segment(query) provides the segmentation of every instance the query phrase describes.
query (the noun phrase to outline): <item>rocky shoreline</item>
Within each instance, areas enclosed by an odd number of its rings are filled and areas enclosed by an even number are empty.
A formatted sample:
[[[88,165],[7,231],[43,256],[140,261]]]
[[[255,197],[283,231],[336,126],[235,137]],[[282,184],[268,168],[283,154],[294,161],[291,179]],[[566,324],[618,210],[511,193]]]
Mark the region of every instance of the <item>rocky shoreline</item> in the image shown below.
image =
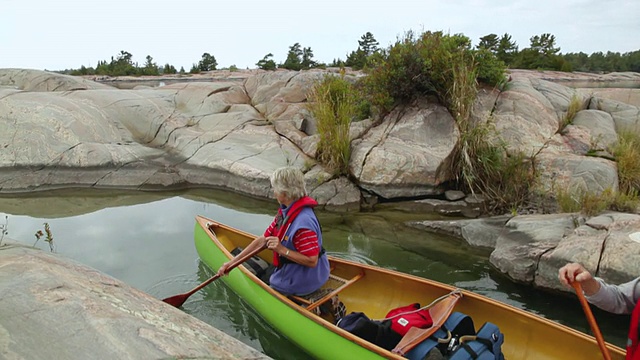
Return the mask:
[[[429,231],[448,231],[473,245],[493,248],[490,260],[495,267],[515,281],[550,290],[559,290],[553,274],[567,261],[579,261],[606,280],[616,282],[640,275],[640,245],[633,236],[640,230],[638,214],[607,213],[590,219],[577,214],[521,215],[474,219],[481,214],[482,199],[465,195],[448,198],[437,170],[446,162],[460,135],[453,119],[444,107],[425,98],[391,112],[380,124],[367,119],[351,125],[352,153],[349,178],[332,176],[314,161],[318,137],[313,119],[306,107],[307,93],[313,83],[330,71],[220,72],[199,75],[204,81],[190,81],[155,87],[144,86],[122,91],[105,83],[132,79],[86,79],[32,70],[0,69],[0,160],[0,195],[72,187],[153,190],[157,191],[195,187],[215,187],[264,198],[273,198],[267,179],[275,168],[289,164],[303,169],[310,194],[328,211],[357,211],[375,207],[379,200],[420,210],[467,217],[472,219],[411,224]],[[598,191],[618,185],[616,163],[605,157],[587,156],[595,137],[607,145],[616,140],[619,129],[640,130],[640,111],[636,102],[637,89],[575,89],[559,84],[565,79],[594,81],[640,81],[640,74],[628,73],[602,75],[554,73],[512,70],[510,83],[505,91],[483,88],[474,107],[473,117],[480,121],[490,116],[510,149],[536,155],[543,191],[548,191],[556,181],[583,185],[587,190]],[[560,134],[560,122],[574,96],[586,103],[577,120]],[[347,77],[356,78],[362,74],[347,72]]]

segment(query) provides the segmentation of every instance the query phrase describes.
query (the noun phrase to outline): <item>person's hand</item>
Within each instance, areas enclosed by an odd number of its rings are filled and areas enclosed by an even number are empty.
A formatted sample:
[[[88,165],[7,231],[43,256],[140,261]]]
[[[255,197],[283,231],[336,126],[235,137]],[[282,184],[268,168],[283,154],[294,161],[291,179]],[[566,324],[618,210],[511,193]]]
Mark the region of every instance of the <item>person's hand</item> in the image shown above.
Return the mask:
[[[270,236],[266,238],[266,247],[271,250],[277,253],[280,253],[280,249],[285,247],[281,244],[281,243],[278,237],[272,236]]]
[[[600,289],[600,285],[594,278],[591,273],[580,264],[576,263],[569,263],[558,270],[558,276],[561,283],[568,287],[572,287],[571,283],[575,281],[581,283],[583,290],[586,295],[593,295]]]
[[[221,277],[227,275],[229,264],[229,262],[226,262],[219,268],[216,275]]]
[[[571,287],[571,283],[575,281],[582,282],[587,280],[592,279],[592,275],[580,264],[576,263],[570,263],[559,269],[558,276],[561,283],[568,287]]]

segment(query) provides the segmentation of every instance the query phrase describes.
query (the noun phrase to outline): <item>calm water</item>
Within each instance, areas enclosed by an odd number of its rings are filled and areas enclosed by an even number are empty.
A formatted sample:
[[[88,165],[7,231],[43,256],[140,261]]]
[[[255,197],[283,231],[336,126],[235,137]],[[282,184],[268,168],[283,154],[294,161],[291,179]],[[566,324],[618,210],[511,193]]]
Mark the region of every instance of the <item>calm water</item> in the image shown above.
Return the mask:
[[[160,299],[188,291],[211,276],[213,272],[200,263],[193,244],[194,217],[200,214],[253,233],[261,233],[270,222],[276,206],[274,202],[262,201],[225,192],[208,190],[182,193],[161,193],[86,191],[62,191],[10,198],[0,198],[0,224],[8,217],[9,237],[30,245],[35,241],[34,233],[47,221],[52,229],[57,253],[75,259],[123,281]],[[325,244],[329,254],[433,279],[467,289],[533,312],[586,332],[588,325],[579,303],[574,297],[556,296],[514,284],[493,270],[488,261],[488,252],[471,248],[452,238],[422,232],[402,226],[403,221],[430,218],[426,215],[385,212],[373,212],[348,215],[318,212],[324,230]],[[276,359],[305,359],[309,356],[277,334],[221,282],[215,282],[189,298],[183,310]],[[606,340],[622,346],[625,341],[629,318],[593,310]],[[48,251],[48,244],[40,242],[37,246]]]

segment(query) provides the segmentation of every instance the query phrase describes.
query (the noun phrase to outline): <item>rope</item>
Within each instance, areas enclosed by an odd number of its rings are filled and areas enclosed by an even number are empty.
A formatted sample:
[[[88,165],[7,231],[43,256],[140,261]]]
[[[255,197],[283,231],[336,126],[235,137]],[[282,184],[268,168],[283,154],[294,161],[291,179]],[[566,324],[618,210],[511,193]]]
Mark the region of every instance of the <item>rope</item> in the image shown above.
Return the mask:
[[[380,320],[380,321],[389,320],[399,316],[401,316],[409,314],[416,313],[422,310],[431,308],[432,307],[439,302],[449,297],[450,295],[455,294],[461,294],[462,290],[458,288],[455,289],[449,293],[442,296],[436,299],[429,304],[414,310],[402,312],[397,314]]]

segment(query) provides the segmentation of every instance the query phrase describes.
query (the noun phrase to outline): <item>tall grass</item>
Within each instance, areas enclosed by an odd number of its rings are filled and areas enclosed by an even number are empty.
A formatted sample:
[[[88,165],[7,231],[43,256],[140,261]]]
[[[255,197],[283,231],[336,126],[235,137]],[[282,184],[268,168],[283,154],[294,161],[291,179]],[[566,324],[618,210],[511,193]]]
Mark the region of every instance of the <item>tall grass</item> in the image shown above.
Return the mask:
[[[535,181],[535,174],[532,163],[523,153],[508,154],[505,144],[500,140],[490,120],[473,123],[471,117],[472,108],[477,96],[477,76],[479,69],[474,56],[462,53],[449,56],[450,74],[446,89],[447,107],[458,125],[461,135],[453,154],[450,171],[452,176],[460,183],[463,189],[473,192],[480,192],[492,202],[492,212],[517,209],[526,202]]]
[[[350,156],[350,142],[349,131],[351,122],[359,111],[358,104],[354,95],[356,93],[352,84],[348,82],[341,76],[326,75],[323,80],[315,84],[308,97],[310,101],[308,108],[316,119],[319,136],[316,159],[326,166],[329,171],[337,175],[347,175]]]
[[[637,211],[640,203],[637,190],[632,190],[628,192],[618,191],[616,194],[610,187],[601,192],[588,191],[583,188],[571,187],[573,188],[559,187],[556,190],[556,198],[559,207],[562,212],[580,212],[587,216],[594,216],[599,214],[608,209],[610,210],[633,213]]]
[[[556,198],[561,211],[564,212],[580,212],[586,216],[596,216],[612,206],[615,202],[615,197],[611,189],[606,189],[600,193],[589,191],[581,187],[566,187],[560,186],[556,188]]]
[[[616,211],[625,212],[636,213],[640,204],[640,201],[638,197],[639,193],[637,189],[633,189],[627,192],[618,192],[615,197],[613,202],[610,206],[611,209]]]
[[[578,96],[574,94],[571,99],[566,113],[561,122],[559,128],[558,133],[561,133],[568,125],[572,124],[574,119],[578,112],[584,109],[583,103]]]
[[[621,131],[618,135],[618,142],[613,146],[611,150],[616,160],[618,171],[619,183],[620,191],[626,193],[640,190],[640,134],[630,131]]]
[[[454,174],[459,174],[458,181],[462,180],[462,188],[468,191],[482,193],[491,203],[490,212],[503,212],[509,210],[513,211],[524,205],[528,201],[531,191],[537,180],[533,162],[522,153],[508,154],[506,148],[503,143],[495,144],[488,140],[488,135],[495,131],[489,123],[480,124],[461,136],[460,145],[453,156]]]

